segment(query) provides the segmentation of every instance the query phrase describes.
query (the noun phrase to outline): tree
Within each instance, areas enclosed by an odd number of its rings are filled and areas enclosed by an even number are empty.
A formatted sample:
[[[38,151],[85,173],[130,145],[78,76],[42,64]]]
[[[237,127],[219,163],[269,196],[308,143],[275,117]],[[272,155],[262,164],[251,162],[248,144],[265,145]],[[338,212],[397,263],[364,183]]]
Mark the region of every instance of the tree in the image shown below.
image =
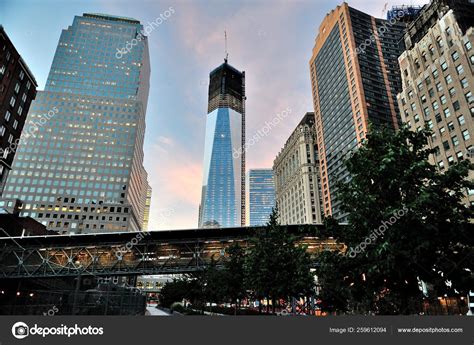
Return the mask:
[[[227,260],[224,263],[223,279],[224,293],[225,297],[235,305],[235,314],[237,311],[237,303],[240,307],[240,302],[246,295],[246,291],[244,282],[245,278],[244,264],[245,260],[245,254],[242,248],[237,243],[233,243],[227,250],[229,255]]]
[[[189,281],[186,279],[174,279],[176,280],[166,282],[162,288],[160,292],[159,300],[160,298],[160,303],[163,307],[168,308],[175,302],[180,302],[184,299],[189,297]]]
[[[435,151],[428,148],[427,141],[431,134],[427,129],[414,133],[403,127],[396,133],[388,129],[370,130],[364,143],[345,163],[352,179],[338,185],[338,197],[342,202],[342,211],[348,214],[348,226],[333,229],[339,241],[346,244],[348,249],[344,256],[339,253],[324,253],[320,259],[321,265],[317,273],[322,285],[322,296],[328,300],[330,305],[340,311],[363,313],[390,314],[411,314],[420,312],[423,295],[419,287],[421,280],[431,286],[431,295],[435,297],[446,294],[453,296],[465,295],[474,284],[473,275],[473,240],[470,222],[473,215],[473,207],[466,207],[462,201],[466,191],[473,188],[473,183],[467,179],[469,171],[473,166],[470,162],[464,161],[454,164],[444,173],[440,173],[427,159]]]
[[[248,252],[245,265],[246,269],[246,284],[258,300],[265,298],[272,301],[273,308],[275,308],[276,301],[280,299],[286,299],[289,297],[306,296],[312,292],[314,285],[314,278],[310,271],[311,265],[311,259],[305,248],[296,246],[297,236],[289,233],[286,227],[278,225],[278,211],[274,209],[265,228],[256,231],[255,236],[250,242],[250,248]]]

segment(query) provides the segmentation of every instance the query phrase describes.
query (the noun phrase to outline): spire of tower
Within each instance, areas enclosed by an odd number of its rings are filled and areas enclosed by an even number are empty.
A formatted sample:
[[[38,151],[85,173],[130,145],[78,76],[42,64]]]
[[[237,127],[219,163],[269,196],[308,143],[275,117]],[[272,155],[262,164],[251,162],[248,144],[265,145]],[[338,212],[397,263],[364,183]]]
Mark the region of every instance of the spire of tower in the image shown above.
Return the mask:
[[[226,31],[224,31],[225,37],[225,56],[224,60],[227,64],[228,58],[227,43],[227,35]]]

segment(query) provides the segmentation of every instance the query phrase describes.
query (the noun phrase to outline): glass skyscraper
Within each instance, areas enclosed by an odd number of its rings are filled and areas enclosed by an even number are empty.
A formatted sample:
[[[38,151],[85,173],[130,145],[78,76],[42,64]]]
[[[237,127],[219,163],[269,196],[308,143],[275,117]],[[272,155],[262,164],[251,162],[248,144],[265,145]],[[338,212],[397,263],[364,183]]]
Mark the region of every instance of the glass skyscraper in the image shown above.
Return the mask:
[[[243,146],[245,139],[245,72],[241,72],[229,65],[226,58],[224,63],[210,73],[208,112],[206,123],[205,145],[203,165],[203,179],[201,203],[199,213],[199,227],[229,227],[245,225],[245,153]]]
[[[52,230],[68,232],[135,231],[141,229],[145,214],[148,181],[146,172],[143,166],[143,145],[145,129],[145,118],[149,89],[150,66],[147,38],[141,34],[143,28],[139,21],[133,19],[99,14],[86,14],[75,17],[72,25],[62,31],[44,91],[39,92],[29,114],[13,166],[6,185],[3,203],[7,210],[13,199],[20,199],[23,203],[22,216],[31,216]]]
[[[248,220],[247,225],[252,226],[260,226],[266,224],[272,211],[275,206],[275,187],[273,171],[272,169],[250,169],[247,175],[247,184],[248,188],[246,205],[248,210],[247,209]]]

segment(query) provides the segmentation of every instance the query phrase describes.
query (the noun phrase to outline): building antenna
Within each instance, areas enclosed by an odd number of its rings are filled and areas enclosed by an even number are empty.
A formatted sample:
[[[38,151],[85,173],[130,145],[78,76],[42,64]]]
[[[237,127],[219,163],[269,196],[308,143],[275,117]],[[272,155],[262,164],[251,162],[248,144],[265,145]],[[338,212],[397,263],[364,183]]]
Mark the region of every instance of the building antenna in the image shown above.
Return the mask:
[[[226,31],[224,31],[225,37],[225,56],[224,60],[226,64],[228,60],[227,42],[227,35]]]

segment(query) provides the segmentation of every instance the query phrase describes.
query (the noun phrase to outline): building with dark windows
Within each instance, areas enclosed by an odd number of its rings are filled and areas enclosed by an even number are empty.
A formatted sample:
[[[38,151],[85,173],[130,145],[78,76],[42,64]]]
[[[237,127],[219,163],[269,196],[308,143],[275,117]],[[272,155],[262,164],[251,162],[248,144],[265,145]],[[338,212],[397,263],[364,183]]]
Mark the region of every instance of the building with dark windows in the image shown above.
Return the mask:
[[[85,232],[132,231],[141,230],[145,215],[147,191],[147,175],[143,165],[143,145],[145,130],[145,119],[149,89],[150,68],[147,38],[141,33],[143,26],[135,19],[98,14],[85,14],[74,18],[72,25],[62,31],[44,91],[39,92],[33,104],[25,126],[32,129],[23,133],[13,167],[4,190],[3,207],[8,208],[13,198],[23,200],[22,216],[29,216],[44,224],[49,230],[78,233]],[[132,40],[137,43],[128,50],[123,49]]]
[[[36,97],[37,82],[6,33],[3,27],[0,24],[0,197],[12,166],[18,144],[32,100]]]
[[[321,24],[310,61],[310,70],[320,163],[322,198],[325,216],[331,215],[340,221],[346,221],[346,216],[341,210],[336,195],[338,181],[348,181],[350,177],[342,162],[352,150],[356,149],[364,139],[370,122],[374,127],[387,127],[395,130],[399,127],[400,117],[396,97],[401,88],[401,81],[397,57],[403,52],[402,40],[405,24],[396,20],[392,22],[382,19],[378,19],[348,6],[345,2],[327,15]]]
[[[428,126],[433,132],[428,144],[435,152],[430,157],[431,162],[441,171],[446,171],[450,165],[461,160],[474,158],[474,87],[474,3],[467,0],[450,1],[444,0],[437,0],[424,7],[416,21],[409,25],[405,38],[407,50],[399,57],[403,89],[397,97],[403,121],[407,123],[412,130],[416,131]],[[474,190],[466,191],[468,203],[474,204]],[[474,181],[474,174],[471,169],[469,178]]]
[[[246,204],[247,210],[246,214],[248,220],[246,225],[251,226],[256,226],[265,225],[269,219],[270,214],[272,213],[272,209],[276,206],[275,201],[275,187],[273,173],[273,169],[250,169],[247,174],[247,197]]]
[[[280,152],[274,160],[273,169],[275,184],[276,203],[279,211],[279,220],[281,225],[294,224],[320,224],[322,219],[321,214],[319,163],[316,131],[314,125],[314,113],[306,113],[303,118],[288,139]]]
[[[199,227],[223,227],[244,226],[246,221],[245,210],[245,151],[243,146],[245,142],[245,72],[240,72],[229,64],[225,58],[225,62],[210,73],[210,79],[208,99],[208,112],[206,120],[205,146],[204,152],[202,193],[199,211]]]

